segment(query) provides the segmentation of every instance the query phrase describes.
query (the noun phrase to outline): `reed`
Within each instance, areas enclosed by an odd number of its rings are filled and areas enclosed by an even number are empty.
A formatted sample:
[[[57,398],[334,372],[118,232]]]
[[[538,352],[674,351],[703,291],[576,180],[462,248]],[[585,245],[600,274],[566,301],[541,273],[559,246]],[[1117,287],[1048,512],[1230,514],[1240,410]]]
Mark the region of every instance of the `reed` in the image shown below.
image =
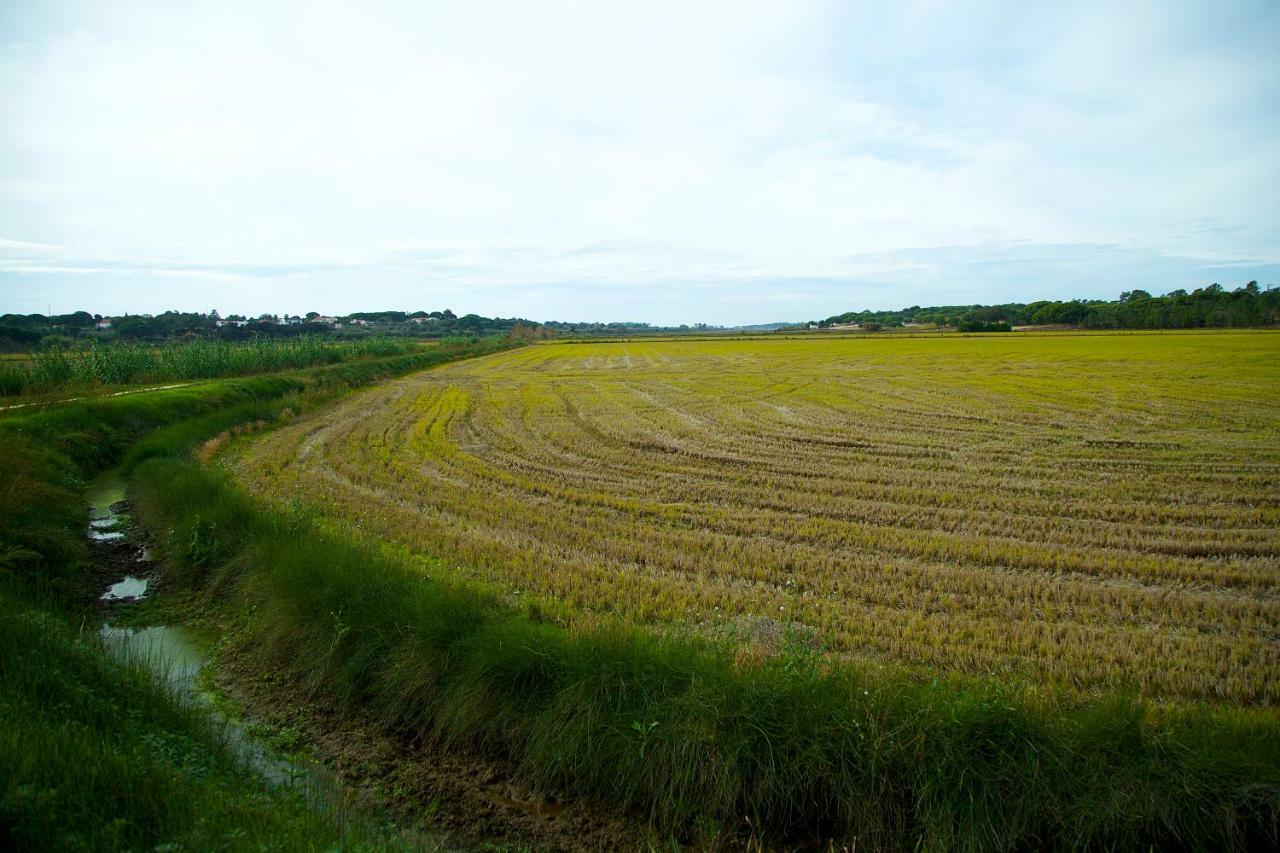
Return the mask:
[[[126,343],[94,345],[82,350],[51,348],[33,351],[28,362],[0,364],[0,394],[46,393],[71,388],[125,385],[148,382],[183,381],[259,374],[356,360],[401,355],[423,348],[421,343],[374,337],[334,343],[315,336],[301,336],[289,339],[255,339],[244,342],[202,340],[154,345]]]

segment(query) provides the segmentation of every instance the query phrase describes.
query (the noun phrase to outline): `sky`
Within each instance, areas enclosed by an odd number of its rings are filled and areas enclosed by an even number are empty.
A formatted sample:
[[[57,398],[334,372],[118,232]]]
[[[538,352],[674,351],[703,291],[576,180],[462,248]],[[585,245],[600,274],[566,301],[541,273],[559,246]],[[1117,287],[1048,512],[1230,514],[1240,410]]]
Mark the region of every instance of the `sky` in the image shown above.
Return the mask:
[[[814,319],[850,310],[1089,297],[1280,279],[1280,2],[1255,2],[767,2],[704,0],[625,2],[244,2],[0,1],[0,312],[156,313],[169,309],[251,314],[424,309],[547,320],[738,324]]]

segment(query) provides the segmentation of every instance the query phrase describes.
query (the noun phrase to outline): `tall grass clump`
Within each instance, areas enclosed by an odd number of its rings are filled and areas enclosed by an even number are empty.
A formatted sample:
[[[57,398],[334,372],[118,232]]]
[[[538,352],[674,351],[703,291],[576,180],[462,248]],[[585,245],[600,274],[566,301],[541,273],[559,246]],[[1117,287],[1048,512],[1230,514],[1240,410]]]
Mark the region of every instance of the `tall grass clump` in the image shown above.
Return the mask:
[[[81,482],[75,467],[66,457],[50,451],[20,434],[0,432],[0,583],[26,583],[35,594],[48,595],[73,583],[85,554],[84,528],[87,523],[87,511],[80,493]]]
[[[383,358],[410,353],[422,347],[416,342],[377,337],[331,342],[315,336],[301,336],[289,339],[258,338],[244,342],[201,340],[153,345],[131,343],[95,344],[81,351],[53,347],[33,351],[27,364],[5,364],[0,370],[0,394],[40,393],[75,387],[128,385],[143,382],[185,381],[256,374],[333,364],[366,358]]]
[[[624,808],[678,838],[695,839],[749,824],[767,839],[852,838],[871,846],[971,850],[1023,848],[1117,848],[1245,849],[1280,842],[1280,735],[1266,712],[1172,709],[1129,698],[1072,699],[989,678],[921,679],[900,668],[833,664],[801,642],[773,657],[743,661],[732,648],[707,640],[656,636],[619,624],[569,630],[536,621],[498,601],[315,526],[305,515],[283,516],[259,509],[221,475],[175,459],[151,459],[135,472],[137,511],[187,584],[213,577],[236,590],[228,606],[256,614],[251,633],[266,666],[297,679],[306,692],[323,691],[349,709],[373,709],[389,730],[513,761],[527,780],[554,792]]]

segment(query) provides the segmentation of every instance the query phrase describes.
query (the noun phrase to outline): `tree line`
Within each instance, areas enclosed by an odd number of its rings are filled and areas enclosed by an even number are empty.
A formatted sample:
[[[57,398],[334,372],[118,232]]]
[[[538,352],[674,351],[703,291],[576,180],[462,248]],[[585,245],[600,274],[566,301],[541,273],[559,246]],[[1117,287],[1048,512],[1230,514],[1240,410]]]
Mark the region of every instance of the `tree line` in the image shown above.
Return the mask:
[[[962,331],[1009,331],[1015,326],[1067,326],[1090,329],[1175,329],[1217,327],[1255,327],[1275,325],[1280,321],[1280,290],[1273,287],[1261,288],[1255,280],[1229,291],[1217,283],[1189,292],[1180,288],[1158,297],[1141,289],[1123,292],[1115,301],[1097,300],[1044,301],[987,305],[912,307],[898,310],[846,312],[815,322],[819,328],[859,325],[868,330],[917,326],[949,327]]]

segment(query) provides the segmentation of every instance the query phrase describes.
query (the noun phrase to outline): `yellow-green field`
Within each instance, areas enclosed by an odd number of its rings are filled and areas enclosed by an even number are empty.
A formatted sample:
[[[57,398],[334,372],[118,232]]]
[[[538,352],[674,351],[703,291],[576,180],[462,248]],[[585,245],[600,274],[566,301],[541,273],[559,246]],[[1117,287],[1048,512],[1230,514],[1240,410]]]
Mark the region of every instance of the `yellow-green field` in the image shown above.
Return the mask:
[[[1157,696],[1268,706],[1280,703],[1280,335],[1263,333],[619,342],[533,346],[422,373],[349,398],[334,409],[298,421],[243,448],[235,469],[252,490],[282,501],[301,498],[334,519],[443,561],[459,574],[496,584],[514,600],[583,623],[605,612],[643,623],[673,623],[737,637],[745,650],[767,648],[789,629],[839,654],[979,673],[1011,674],[1091,690],[1118,687]]]

